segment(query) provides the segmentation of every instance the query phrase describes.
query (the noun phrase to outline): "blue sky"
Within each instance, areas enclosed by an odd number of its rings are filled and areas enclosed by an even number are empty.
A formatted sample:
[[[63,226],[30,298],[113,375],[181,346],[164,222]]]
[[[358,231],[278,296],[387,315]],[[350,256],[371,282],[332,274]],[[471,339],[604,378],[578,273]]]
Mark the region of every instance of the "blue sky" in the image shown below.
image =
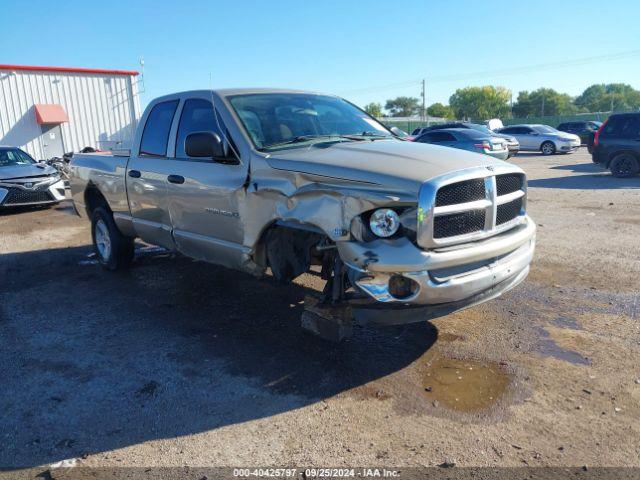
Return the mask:
[[[637,22],[640,17],[640,2],[630,0],[564,1],[373,1],[277,1],[240,0],[236,1],[99,1],[17,2],[13,0],[0,0],[0,16],[3,20],[0,41],[0,63],[131,69],[139,69],[139,56],[145,56],[145,92],[142,97],[143,105],[156,96],[181,90],[209,87],[210,73],[213,87],[256,86],[301,88],[339,94],[361,105],[401,95],[419,96],[419,79],[427,78],[427,103],[446,102],[456,88],[484,84],[503,85],[515,92],[545,86],[576,95],[592,83],[627,82],[640,89],[640,55],[609,59],[597,59],[558,68],[557,63],[640,50]],[[548,67],[512,72],[516,68],[544,64]]]

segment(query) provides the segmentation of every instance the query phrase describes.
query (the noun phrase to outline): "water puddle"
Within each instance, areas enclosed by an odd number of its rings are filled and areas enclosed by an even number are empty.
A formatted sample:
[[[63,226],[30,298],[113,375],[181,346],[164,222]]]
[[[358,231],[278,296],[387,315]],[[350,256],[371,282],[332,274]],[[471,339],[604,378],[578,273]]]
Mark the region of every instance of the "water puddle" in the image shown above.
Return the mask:
[[[438,356],[428,364],[424,379],[425,396],[436,405],[441,405],[452,410],[464,412],[474,412],[488,409],[504,394],[511,381],[511,376],[495,363],[466,360],[451,359]]]

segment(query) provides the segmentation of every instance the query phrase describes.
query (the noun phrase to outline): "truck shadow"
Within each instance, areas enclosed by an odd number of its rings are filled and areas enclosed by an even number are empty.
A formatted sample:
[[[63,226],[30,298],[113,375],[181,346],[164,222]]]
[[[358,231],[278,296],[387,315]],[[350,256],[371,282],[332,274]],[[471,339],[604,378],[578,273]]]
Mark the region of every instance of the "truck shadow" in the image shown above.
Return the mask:
[[[301,284],[284,287],[232,271],[164,253],[143,256],[129,272],[116,274],[103,271],[87,257],[91,250],[88,246],[1,255],[0,260],[0,379],[5,395],[0,396],[0,435],[4,444],[0,452],[0,468],[31,467],[120,448],[155,439],[174,438],[285,413],[349,391],[404,368],[425,353],[437,340],[438,330],[430,323],[380,328],[356,328],[354,338],[340,344],[331,344],[305,333],[299,325],[304,299],[311,289]]]

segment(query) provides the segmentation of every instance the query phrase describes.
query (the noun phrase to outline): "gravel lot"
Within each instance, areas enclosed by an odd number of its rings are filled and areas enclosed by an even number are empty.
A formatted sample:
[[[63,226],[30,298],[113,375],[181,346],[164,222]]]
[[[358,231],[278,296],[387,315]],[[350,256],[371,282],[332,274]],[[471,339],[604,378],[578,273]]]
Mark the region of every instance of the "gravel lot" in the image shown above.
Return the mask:
[[[91,258],[89,224],[73,215],[70,205],[0,214],[0,468],[43,467],[67,458],[87,466],[435,466],[447,461],[458,466],[640,466],[640,211],[640,178],[617,180],[591,163],[588,153],[546,157],[525,153],[513,159],[529,175],[529,211],[539,225],[537,253],[530,276],[520,287],[497,300],[433,322],[401,327],[357,327],[353,339],[335,346],[313,337],[298,328],[305,295],[320,286],[315,278],[305,276],[291,288],[141,246],[134,269],[121,275],[103,271]]]

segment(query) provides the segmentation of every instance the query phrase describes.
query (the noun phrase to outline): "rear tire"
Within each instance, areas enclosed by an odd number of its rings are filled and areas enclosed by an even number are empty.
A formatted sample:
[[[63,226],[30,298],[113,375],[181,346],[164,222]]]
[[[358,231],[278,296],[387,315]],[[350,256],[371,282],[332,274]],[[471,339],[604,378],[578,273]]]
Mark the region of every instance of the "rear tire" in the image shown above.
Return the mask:
[[[636,157],[629,153],[622,153],[615,156],[611,161],[610,168],[612,175],[618,178],[628,178],[637,175],[640,171],[640,163]]]
[[[113,271],[125,269],[129,267],[133,260],[134,256],[134,239],[123,235],[118,229],[113,219],[112,214],[103,207],[97,207],[92,214],[92,235],[94,251],[99,262],[105,269]]]
[[[543,142],[540,149],[543,155],[552,155],[556,153],[556,149],[555,144],[551,141],[546,141],[544,142]]]

